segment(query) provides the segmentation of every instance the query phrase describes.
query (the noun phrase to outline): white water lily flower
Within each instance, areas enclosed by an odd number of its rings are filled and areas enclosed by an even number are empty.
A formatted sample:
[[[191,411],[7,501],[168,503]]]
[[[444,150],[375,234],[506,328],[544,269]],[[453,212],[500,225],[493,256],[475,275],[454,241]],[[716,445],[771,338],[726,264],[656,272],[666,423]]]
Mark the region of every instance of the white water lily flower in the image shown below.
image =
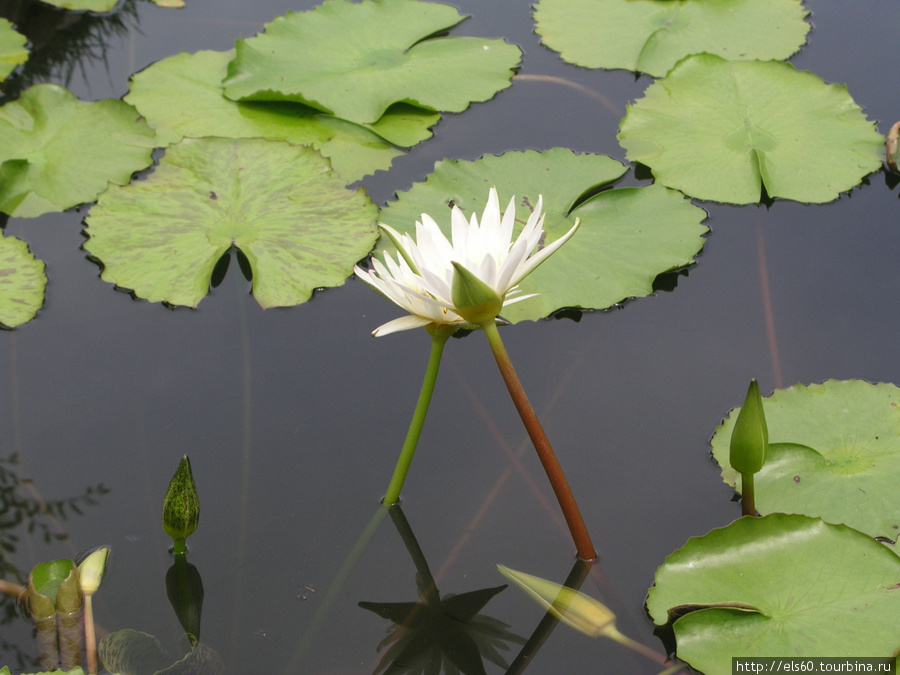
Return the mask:
[[[501,214],[496,189],[492,187],[480,223],[474,214],[467,220],[460,209],[454,205],[451,212],[451,241],[443,234],[435,221],[425,213],[416,224],[415,240],[407,234],[402,235],[387,225],[379,225],[400,251],[396,261],[387,253],[384,264],[373,257],[373,270],[355,269],[357,275],[391,300],[408,311],[410,315],[385,324],[372,333],[377,336],[430,324],[468,324],[453,301],[453,281],[458,273],[453,263],[463,267],[496,294],[498,309],[531,297],[537,294],[518,295],[517,285],[573,235],[580,224],[577,220],[571,230],[548,246],[535,251],[543,234],[542,198],[540,197],[523,230],[513,243],[512,236],[515,219],[515,197],[511,199],[505,211]]]

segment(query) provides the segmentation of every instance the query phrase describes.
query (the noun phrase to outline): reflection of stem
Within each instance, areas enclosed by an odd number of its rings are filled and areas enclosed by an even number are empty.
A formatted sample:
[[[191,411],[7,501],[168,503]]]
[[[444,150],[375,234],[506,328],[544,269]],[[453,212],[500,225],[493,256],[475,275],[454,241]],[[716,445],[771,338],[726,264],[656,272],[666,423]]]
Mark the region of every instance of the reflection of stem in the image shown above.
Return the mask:
[[[594,560],[597,555],[579,509],[561,467],[551,446],[516,374],[502,341],[496,323],[492,319],[482,324],[501,374],[547,475],[559,503],[580,557],[584,560]]]
[[[603,635],[634,651],[662,665],[666,665],[669,661],[665,656],[657,652],[651,648],[624,635],[613,627],[609,627]]]
[[[386,494],[382,501],[385,505],[390,506],[397,503],[400,497],[400,493],[410,466],[429,407],[436,381],[444,346],[447,340],[456,329],[443,326],[436,326],[432,325],[428,327],[432,340],[431,352],[419,396],[406,438],[399,457],[389,486]]]
[[[742,515],[747,516],[756,516],[754,481],[754,474],[750,472],[741,474],[741,497]]]
[[[428,565],[427,560],[399,504],[397,504],[389,508],[389,513],[398,531],[405,546],[413,561],[420,578],[424,599],[439,599],[436,583]]]
[[[783,383],[777,338],[775,329],[774,314],[772,306],[765,248],[764,232],[759,214],[757,216],[757,251],[760,282],[770,354],[776,388],[781,388]]]
[[[284,670],[285,675],[294,675],[301,670],[304,657],[335,601],[339,596],[348,577],[359,560],[389,509],[380,504],[378,509],[356,542],[336,575],[322,601],[294,654]]]
[[[516,74],[513,79],[519,81],[523,80],[527,81],[546,82],[558,84],[572,88],[596,100],[616,115],[621,116],[624,112],[608,98],[595,91],[577,83],[567,79],[555,76],[531,74]]]

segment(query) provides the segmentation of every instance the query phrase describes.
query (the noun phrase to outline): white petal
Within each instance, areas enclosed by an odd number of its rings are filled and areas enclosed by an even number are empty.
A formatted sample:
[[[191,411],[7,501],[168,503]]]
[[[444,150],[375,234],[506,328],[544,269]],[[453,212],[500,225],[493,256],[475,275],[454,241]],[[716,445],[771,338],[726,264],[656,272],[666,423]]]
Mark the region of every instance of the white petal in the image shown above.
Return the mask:
[[[547,246],[530,258],[522,265],[518,269],[516,273],[511,281],[512,285],[517,285],[523,278],[529,274],[575,234],[580,225],[580,219],[576,218],[575,224],[566,234]]]
[[[373,331],[372,335],[378,337],[405,330],[409,330],[427,325],[432,322],[422,317],[411,315],[406,315],[383,324]]]

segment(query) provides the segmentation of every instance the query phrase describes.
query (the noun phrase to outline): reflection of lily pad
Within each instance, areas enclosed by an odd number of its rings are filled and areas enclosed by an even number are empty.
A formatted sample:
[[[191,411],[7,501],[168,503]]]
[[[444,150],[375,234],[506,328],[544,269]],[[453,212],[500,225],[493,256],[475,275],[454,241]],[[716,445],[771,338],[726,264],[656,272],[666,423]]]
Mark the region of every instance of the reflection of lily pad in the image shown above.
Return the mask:
[[[118,0],[41,0],[49,4],[64,9],[71,10],[100,12],[108,12],[112,10],[118,2]]]
[[[0,235],[0,324],[10,327],[18,326],[32,319],[42,305],[47,281],[44,263],[33,256],[25,242],[13,237]]]
[[[28,57],[28,50],[26,46],[27,39],[22,35],[15,31],[11,23],[6,19],[0,17],[0,80],[4,79],[14,70],[16,66],[25,62]]]
[[[799,515],[775,514],[761,518],[745,517],[701,537],[691,538],[683,548],[670,555],[659,569],[647,600],[647,609],[656,625],[666,624],[672,612],[689,612],[674,622],[678,657],[704,673],[731,673],[733,656],[759,657],[764,656],[889,657],[900,645],[900,557],[859,531]]]
[[[706,52],[732,60],[785,59],[795,53],[804,42],[810,27],[803,19],[808,14],[798,0],[606,0],[541,0],[535,7],[536,31],[546,46],[559,52],[564,60],[584,67],[634,70],[661,77],[680,59],[691,54]]]
[[[781,197],[804,202],[828,202],[859,183],[865,175],[880,168],[883,138],[841,85],[827,85],[817,76],[781,62],[731,62],[703,53],[683,60],[663,79],[651,84],[642,98],[629,107],[618,137],[630,160],[649,165],[658,181],[698,198],[731,203],[759,202],[763,186],[770,197]]]
[[[801,513],[849,525],[870,535],[896,539],[900,533],[900,502],[897,498],[897,485],[900,480],[900,389],[891,384],[872,384],[862,381],[833,381],[808,386],[798,385],[777,391],[763,401],[770,441],[766,462],[756,479],[756,507],[760,513],[786,512]],[[722,468],[723,479],[734,487],[737,476],[728,464],[729,441],[739,409],[735,409],[717,430],[712,440],[713,454]]]
[[[0,210],[13,216],[34,217],[50,211],[61,211],[81,203],[94,201],[110,182],[127,185],[133,173],[150,165],[155,136],[132,107],[118,100],[82,102],[64,88],[51,84],[41,84],[28,89],[19,99],[0,108]]]
[[[393,158],[403,153],[391,144],[409,147],[431,136],[429,127],[438,121],[439,115],[408,106],[392,108],[375,124],[367,127],[342,120],[303,105],[288,102],[238,103],[223,96],[221,83],[234,52],[203,51],[195,54],[181,53],[158,62],[132,77],[131,91],[124,99],[136,107],[158,134],[160,145],[167,145],[188,137],[217,136],[235,138],[261,138],[311,145],[330,159],[335,170],[351,182],[380,169],[387,170]]]
[[[573,238],[520,284],[521,291],[540,295],[505,308],[503,317],[512,322],[540,319],[563,307],[603,309],[627,298],[648,295],[657,274],[691,264],[693,256],[701,249],[706,228],[700,224],[706,214],[679,194],[658,186],[609,190],[582,203],[578,201],[620,177],[626,169],[610,157],[586,154],[578,155],[564,148],[545,151],[510,152],[500,156],[487,156],[475,161],[440,161],[425,182],[416,184],[383,210],[380,219],[401,232],[412,232],[421,213],[429,213],[449,236],[450,215],[446,205],[451,200],[465,212],[481,215],[491,185],[497,187],[503,209],[510,198],[516,196],[518,229],[523,226],[538,197],[542,195],[547,244],[566,233],[578,216],[583,223]]]
[[[377,237],[375,225],[376,210],[361,191],[346,190],[343,180],[333,174],[327,161],[312,148],[260,140],[211,138],[183,141],[170,147],[149,179],[105,192],[87,218],[85,249],[104,264],[102,279],[132,290],[141,298],[195,307],[208,291],[212,270],[218,260],[233,244],[248,258],[253,272],[253,294],[263,307],[295,305],[307,300],[315,288],[340,285],[352,272],[353,264],[365,256]]]
[[[347,0],[328,0],[311,11],[287,14],[266,25],[266,33],[236,42],[237,56],[229,66],[225,95],[236,100],[287,100],[303,103],[358,123],[373,123],[394,103],[405,102],[432,110],[461,112],[472,102],[490,99],[497,91],[509,86],[513,68],[518,65],[521,50],[502,41],[467,37],[431,37],[458,24],[464,18],[451,6],[416,0],[386,0],[352,3]]]

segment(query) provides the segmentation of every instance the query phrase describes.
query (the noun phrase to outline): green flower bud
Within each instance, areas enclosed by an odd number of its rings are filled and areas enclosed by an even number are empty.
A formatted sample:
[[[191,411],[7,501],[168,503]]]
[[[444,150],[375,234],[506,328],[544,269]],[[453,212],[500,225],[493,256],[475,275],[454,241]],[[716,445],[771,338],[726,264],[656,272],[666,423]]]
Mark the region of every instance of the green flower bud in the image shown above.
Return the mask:
[[[94,550],[78,565],[80,588],[85,595],[91,595],[95,593],[99,587],[105,572],[108,559],[109,551],[109,547],[102,547]]]
[[[475,275],[457,262],[452,262],[455,272],[452,283],[452,299],[455,311],[467,321],[474,324],[481,324],[495,319],[499,314],[503,305],[503,298],[498,295],[495,290],[485,283]]]
[[[757,382],[754,378],[750,384],[742,407],[738,415],[732,435],[730,447],[730,463],[733,469],[741,474],[755,474],[764,466],[768,444],[768,435],[762,400]]]
[[[199,520],[200,507],[196,487],[193,479],[189,457],[184,455],[169,485],[164,499],[162,519],[164,531],[176,542],[176,552],[180,552],[178,544],[192,534],[197,527]]]

